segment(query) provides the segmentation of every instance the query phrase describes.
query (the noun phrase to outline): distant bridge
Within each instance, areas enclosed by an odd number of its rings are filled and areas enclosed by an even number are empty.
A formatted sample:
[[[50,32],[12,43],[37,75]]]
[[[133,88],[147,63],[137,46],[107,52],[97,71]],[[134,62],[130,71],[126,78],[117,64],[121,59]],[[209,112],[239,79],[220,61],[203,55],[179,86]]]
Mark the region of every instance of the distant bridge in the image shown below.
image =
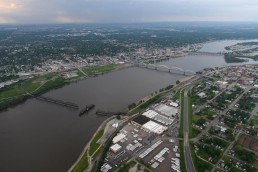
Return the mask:
[[[187,75],[195,75],[196,73],[195,71],[189,70],[185,70],[181,68],[177,67],[169,67],[165,65],[159,65],[151,64],[141,63],[137,63],[139,64],[134,64],[137,66],[143,68],[151,69],[154,70],[163,71],[176,74]]]
[[[193,52],[188,55],[197,55],[195,56],[199,55],[203,55],[216,56],[220,56],[224,55],[224,52]]]

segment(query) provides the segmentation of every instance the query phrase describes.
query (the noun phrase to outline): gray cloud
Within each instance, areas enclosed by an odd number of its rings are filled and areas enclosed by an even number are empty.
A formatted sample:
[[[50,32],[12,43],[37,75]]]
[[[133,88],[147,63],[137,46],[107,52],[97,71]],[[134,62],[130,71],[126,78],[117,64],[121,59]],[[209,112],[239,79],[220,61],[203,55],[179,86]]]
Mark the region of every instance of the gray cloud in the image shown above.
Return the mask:
[[[258,1],[256,0],[207,0],[71,0],[10,0],[2,0],[0,3],[0,22],[29,23],[42,23],[65,22],[130,22],[173,21],[226,21],[230,20],[235,21],[257,21],[258,17],[257,8],[258,10]]]

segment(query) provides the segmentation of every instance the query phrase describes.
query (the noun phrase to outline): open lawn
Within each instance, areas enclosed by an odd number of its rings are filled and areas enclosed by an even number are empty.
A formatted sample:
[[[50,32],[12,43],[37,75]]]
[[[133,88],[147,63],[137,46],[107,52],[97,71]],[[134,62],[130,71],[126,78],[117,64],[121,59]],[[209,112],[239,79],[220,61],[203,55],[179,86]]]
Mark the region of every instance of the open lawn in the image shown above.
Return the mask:
[[[100,129],[102,130],[99,130],[95,136],[90,144],[89,153],[90,156],[93,155],[94,152],[99,148],[100,144],[96,142],[102,137],[102,136],[104,133],[104,129]]]
[[[180,99],[180,93],[181,89],[177,91],[173,97],[173,99],[178,100]]]
[[[88,67],[82,69],[82,71],[88,75],[89,76],[91,76],[99,74],[107,73],[112,71],[115,70],[117,65],[113,64],[109,64],[111,65],[100,66]]]

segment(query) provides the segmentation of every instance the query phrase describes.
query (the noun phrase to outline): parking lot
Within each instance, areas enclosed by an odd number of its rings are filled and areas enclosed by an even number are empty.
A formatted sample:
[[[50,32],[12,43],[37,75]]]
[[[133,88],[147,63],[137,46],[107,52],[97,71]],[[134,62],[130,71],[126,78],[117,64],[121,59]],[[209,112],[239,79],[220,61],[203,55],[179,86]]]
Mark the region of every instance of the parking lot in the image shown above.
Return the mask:
[[[112,170],[132,158],[136,158],[138,160],[142,162],[148,167],[154,171],[176,171],[171,168],[172,163],[171,162],[171,158],[176,158],[176,153],[180,153],[178,151],[174,153],[173,149],[178,145],[178,140],[174,137],[169,137],[165,134],[162,136],[153,133],[147,132],[136,126],[130,123],[128,123],[120,132],[127,136],[121,140],[117,143],[121,146],[120,150],[116,152],[110,150],[106,159],[106,162],[113,167]],[[156,147],[149,153],[143,159],[138,156],[140,155],[157,143],[160,142],[157,147]],[[161,152],[162,154],[162,150],[166,152],[162,156],[162,162],[160,162],[154,157]],[[177,130],[175,126],[171,124],[172,128],[167,132],[172,133]],[[177,121],[175,120],[173,124]],[[175,132],[173,135],[177,133]]]

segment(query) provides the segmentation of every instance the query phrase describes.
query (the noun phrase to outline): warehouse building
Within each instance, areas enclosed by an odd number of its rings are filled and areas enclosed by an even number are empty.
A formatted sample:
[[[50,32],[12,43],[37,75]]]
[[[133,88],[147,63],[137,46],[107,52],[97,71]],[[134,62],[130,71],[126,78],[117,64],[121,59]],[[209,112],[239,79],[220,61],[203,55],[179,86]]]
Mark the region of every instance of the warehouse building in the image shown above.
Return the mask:
[[[169,128],[164,126],[163,126],[153,121],[150,121],[146,123],[142,126],[143,131],[144,130],[146,130],[153,133],[161,135],[159,134],[161,134]]]
[[[138,116],[132,120],[132,124],[136,125],[136,126],[140,127],[146,123],[150,121],[151,120],[147,117],[142,115],[140,115]]]
[[[121,133],[118,134],[118,135],[114,137],[112,141],[114,145],[115,144],[117,143],[126,137],[126,135]]]
[[[158,113],[152,110],[147,110],[149,111],[144,112],[142,115],[154,120],[162,124],[167,125],[171,125],[173,123],[174,119],[169,118],[165,116],[161,115]]]
[[[156,111],[157,111],[163,115],[167,116],[168,117],[175,117],[178,113],[178,109],[174,107],[169,106],[164,104],[159,104],[154,107]]]
[[[116,153],[122,149],[122,145],[121,147],[119,144],[115,144],[111,146],[110,149],[113,153]]]

